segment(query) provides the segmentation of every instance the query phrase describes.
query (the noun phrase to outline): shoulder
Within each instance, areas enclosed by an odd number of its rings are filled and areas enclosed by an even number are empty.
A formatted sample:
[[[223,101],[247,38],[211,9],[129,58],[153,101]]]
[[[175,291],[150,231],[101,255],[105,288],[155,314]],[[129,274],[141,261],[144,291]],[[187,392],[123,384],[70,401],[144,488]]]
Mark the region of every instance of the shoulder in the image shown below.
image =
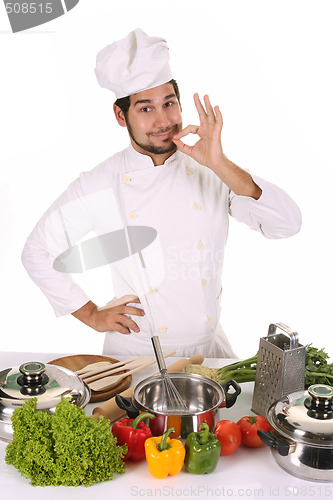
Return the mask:
[[[82,172],[78,179],[82,187],[86,193],[97,192],[95,191],[107,189],[113,186],[122,170],[125,160],[125,156],[126,150],[123,150],[108,158],[89,171]]]

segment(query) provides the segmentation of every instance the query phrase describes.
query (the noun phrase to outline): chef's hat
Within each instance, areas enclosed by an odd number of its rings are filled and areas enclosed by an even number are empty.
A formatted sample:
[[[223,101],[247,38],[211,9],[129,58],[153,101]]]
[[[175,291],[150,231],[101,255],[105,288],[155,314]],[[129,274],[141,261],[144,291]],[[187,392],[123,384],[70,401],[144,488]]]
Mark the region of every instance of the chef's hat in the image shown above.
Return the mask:
[[[115,94],[117,99],[123,97],[131,95],[166,83],[172,79],[171,70],[169,64],[169,50],[165,40],[157,37],[150,37],[140,29],[136,29],[130,33],[126,37],[107,46],[97,54],[95,73],[100,86],[112,90]]]

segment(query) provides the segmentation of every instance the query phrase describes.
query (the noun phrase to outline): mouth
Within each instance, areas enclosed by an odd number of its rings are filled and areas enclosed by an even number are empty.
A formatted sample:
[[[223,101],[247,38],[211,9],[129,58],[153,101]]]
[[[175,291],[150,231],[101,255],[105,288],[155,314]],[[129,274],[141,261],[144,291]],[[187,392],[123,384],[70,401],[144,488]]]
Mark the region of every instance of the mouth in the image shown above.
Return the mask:
[[[174,135],[175,131],[175,129],[173,128],[167,131],[153,133],[152,131],[149,135],[157,139],[164,141],[169,139]]]

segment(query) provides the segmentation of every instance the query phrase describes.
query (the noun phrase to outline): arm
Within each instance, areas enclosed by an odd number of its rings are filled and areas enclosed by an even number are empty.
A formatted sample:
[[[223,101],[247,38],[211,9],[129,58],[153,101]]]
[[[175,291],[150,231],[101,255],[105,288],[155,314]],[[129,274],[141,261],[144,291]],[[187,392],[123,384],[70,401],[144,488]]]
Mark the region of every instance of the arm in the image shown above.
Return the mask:
[[[100,310],[73,279],[69,273],[56,271],[53,266],[54,259],[75,244],[94,228],[93,213],[106,213],[113,214],[113,218],[101,217],[100,234],[114,229],[118,229],[121,222],[117,215],[112,190],[102,190],[99,185],[95,185],[87,192],[82,179],[77,179],[49,209],[37,224],[28,238],[22,253],[22,262],[32,280],[36,283],[52,305],[57,317],[72,313],[75,317],[94,329],[101,332],[112,329],[124,333],[129,333],[130,329],[138,332],[138,325],[124,314],[131,314],[139,316],[143,314],[143,310],[133,307],[129,307],[125,304],[121,304],[106,310]],[[137,297],[130,302],[140,302]]]
[[[222,115],[218,106],[213,109],[210,103],[208,96],[204,96],[206,111],[196,93],[194,99],[200,120],[200,126],[190,125],[174,136],[173,139],[179,150],[193,158],[199,163],[211,169],[235,194],[259,199],[261,195],[261,190],[258,185],[254,182],[250,174],[239,167],[232,162],[224,155],[221,142],[221,135],[223,123]],[[191,133],[196,134],[201,138],[195,145],[189,146],[183,143],[180,139]]]
[[[273,239],[287,238],[299,232],[302,222],[302,215],[296,203],[285,191],[271,183],[254,175],[254,181],[262,189],[262,196],[257,200],[243,196],[238,196],[234,193],[230,191],[229,200],[229,213],[240,222],[246,223],[250,228],[259,232],[268,238]]]
[[[72,183],[69,187],[51,206],[40,219],[26,241],[22,254],[22,262],[30,277],[41,290],[52,306],[57,317],[68,314],[81,307],[90,299],[69,274],[56,271],[53,267],[54,260],[63,252],[67,250],[91,230],[91,218],[88,212],[80,180],[78,179]]]
[[[173,139],[179,150],[188,155],[202,165],[211,169],[223,182],[230,190],[230,214],[238,220],[245,223],[250,227],[260,232],[268,238],[284,238],[299,232],[301,225],[301,214],[297,205],[284,191],[270,183],[258,177],[254,177],[227,159],[223,152],[221,141],[221,135],[223,123],[222,115],[218,107],[212,108],[208,96],[204,97],[206,111],[196,93],[194,99],[200,120],[200,126],[190,125],[175,135]],[[192,146],[185,145],[180,139],[191,133],[197,134],[200,139]]]

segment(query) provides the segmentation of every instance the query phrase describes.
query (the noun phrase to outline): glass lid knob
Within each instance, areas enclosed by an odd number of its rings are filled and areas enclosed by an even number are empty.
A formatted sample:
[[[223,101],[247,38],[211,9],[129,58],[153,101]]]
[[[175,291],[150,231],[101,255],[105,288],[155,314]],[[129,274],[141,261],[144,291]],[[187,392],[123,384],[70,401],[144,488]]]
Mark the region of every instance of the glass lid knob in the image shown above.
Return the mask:
[[[20,372],[24,375],[29,376],[35,376],[42,375],[45,371],[46,368],[44,363],[39,362],[26,362],[19,367]]]
[[[45,364],[38,362],[26,362],[19,367],[20,374],[17,379],[17,383],[22,386],[21,393],[27,395],[37,395],[41,394],[45,392],[45,386],[49,381],[49,379],[45,372],[46,368]]]
[[[321,420],[328,420],[333,418],[332,400],[333,396],[333,388],[330,386],[322,384],[315,384],[308,387],[308,392],[311,398],[306,399],[304,403],[308,410],[308,415],[313,418]]]
[[[322,398],[326,399],[331,398],[333,397],[333,387],[327,385],[319,384],[313,384],[315,385],[311,385],[308,389],[309,395],[315,398]]]

